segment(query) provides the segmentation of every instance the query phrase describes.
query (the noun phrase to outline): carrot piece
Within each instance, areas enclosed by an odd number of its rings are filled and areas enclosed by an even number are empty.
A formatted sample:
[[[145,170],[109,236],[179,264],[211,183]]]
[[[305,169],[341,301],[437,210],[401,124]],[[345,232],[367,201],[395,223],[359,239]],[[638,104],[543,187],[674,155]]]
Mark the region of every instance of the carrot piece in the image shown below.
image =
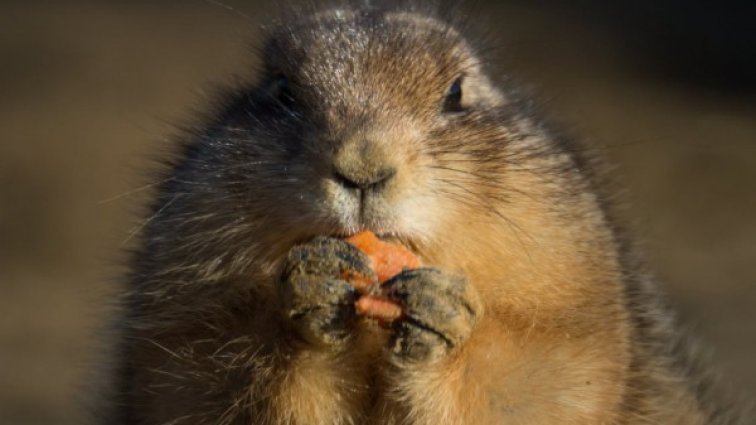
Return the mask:
[[[346,239],[346,241],[359,249],[365,253],[370,256],[378,249],[380,244],[382,243],[373,232],[369,231],[362,231]]]
[[[379,282],[383,282],[402,272],[403,269],[408,268],[410,269],[419,267],[420,263],[416,256],[404,246],[381,241],[373,232],[367,231],[363,231],[346,239],[347,242],[353,245],[365,253],[371,260],[371,268],[376,272]]]
[[[412,269],[420,266],[420,262],[410,250],[400,245],[382,241],[371,231],[363,231],[346,239],[346,241],[359,249],[367,255],[370,261],[369,267],[377,274],[377,280],[373,280],[355,271],[348,270],[343,273],[343,278],[353,284],[358,291],[363,294],[355,303],[355,308],[358,315],[370,317],[376,319],[383,324],[387,324],[401,317],[403,313],[401,305],[394,301],[374,294],[381,290],[376,286],[390,279],[401,272],[406,268]]]
[[[402,316],[402,309],[396,302],[380,297],[369,295],[365,295],[356,301],[355,306],[357,314],[374,318],[386,323],[391,322]]]

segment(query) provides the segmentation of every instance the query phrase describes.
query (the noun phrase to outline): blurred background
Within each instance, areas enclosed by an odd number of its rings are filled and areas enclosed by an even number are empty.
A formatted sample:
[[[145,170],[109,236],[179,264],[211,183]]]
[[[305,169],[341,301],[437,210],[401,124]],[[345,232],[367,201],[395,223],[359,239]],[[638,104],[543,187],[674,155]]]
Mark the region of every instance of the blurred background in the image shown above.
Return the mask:
[[[80,424],[80,401],[91,387],[89,375],[93,349],[93,330],[105,320],[108,300],[119,272],[120,248],[127,245],[147,191],[141,190],[151,159],[159,157],[178,125],[186,122],[203,104],[215,84],[232,82],[235,75],[248,75],[254,61],[248,48],[273,10],[266,4],[241,0],[125,1],[4,1],[0,3],[0,424]],[[471,8],[485,16],[512,74],[531,85],[549,111],[573,131],[605,149],[624,188],[625,218],[643,243],[648,259],[685,323],[699,335],[725,379],[746,401],[756,396],[756,108],[756,3],[708,2],[673,0],[487,2],[480,0]]]

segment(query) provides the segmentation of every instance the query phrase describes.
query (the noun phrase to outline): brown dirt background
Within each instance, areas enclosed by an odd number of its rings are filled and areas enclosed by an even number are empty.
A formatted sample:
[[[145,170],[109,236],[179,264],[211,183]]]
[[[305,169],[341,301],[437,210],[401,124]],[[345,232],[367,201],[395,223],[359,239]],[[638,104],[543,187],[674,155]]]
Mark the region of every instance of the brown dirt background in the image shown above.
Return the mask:
[[[144,170],[166,144],[175,127],[202,106],[213,85],[251,71],[248,44],[266,18],[265,8],[241,0],[230,3],[241,12],[230,10],[212,0],[166,1],[119,1],[0,2],[0,399],[0,424],[80,424],[81,402],[92,388],[93,329],[105,321],[108,296],[113,290],[120,249],[139,220],[134,212],[143,200],[142,192],[130,193],[144,183]],[[623,45],[622,33],[575,8],[528,8],[513,5],[491,9],[490,15],[516,75],[535,85],[550,111],[609,152],[628,204],[625,214],[684,321],[697,331],[724,377],[746,400],[756,395],[756,155],[756,103],[753,91],[688,81],[682,74],[659,71],[642,58],[643,47]]]

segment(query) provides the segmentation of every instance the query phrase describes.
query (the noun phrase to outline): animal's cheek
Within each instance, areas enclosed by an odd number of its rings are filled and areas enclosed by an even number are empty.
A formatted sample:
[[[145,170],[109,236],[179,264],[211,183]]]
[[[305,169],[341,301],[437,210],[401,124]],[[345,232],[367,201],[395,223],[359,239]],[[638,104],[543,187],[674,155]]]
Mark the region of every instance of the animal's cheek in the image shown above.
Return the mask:
[[[252,183],[255,187],[254,195],[248,200],[260,214],[274,221],[281,220],[293,221],[297,223],[310,221],[313,226],[329,216],[328,210],[332,208],[334,193],[327,180],[320,176],[318,171],[305,166],[298,166],[292,163],[286,173],[281,173],[274,178],[268,178]]]
[[[405,181],[398,181],[392,192],[388,194],[387,202],[391,207],[393,214],[396,219],[397,232],[401,234],[410,235],[416,238],[431,240],[438,229],[448,221],[449,208],[453,208],[434,186],[434,182],[421,172],[412,173],[408,173]]]

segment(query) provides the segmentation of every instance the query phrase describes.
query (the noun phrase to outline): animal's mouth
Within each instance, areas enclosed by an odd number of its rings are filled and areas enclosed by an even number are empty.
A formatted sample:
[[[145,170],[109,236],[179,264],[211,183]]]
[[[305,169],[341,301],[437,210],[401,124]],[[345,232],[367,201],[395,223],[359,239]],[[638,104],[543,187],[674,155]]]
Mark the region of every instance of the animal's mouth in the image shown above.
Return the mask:
[[[340,239],[346,239],[363,232],[371,232],[381,241],[404,246],[413,252],[418,253],[418,244],[415,238],[410,235],[406,234],[390,229],[381,229],[371,228],[367,226],[362,226],[356,229],[340,229],[333,232],[329,232],[326,236],[328,236]]]
[[[359,227],[361,228],[333,232],[327,235],[328,236],[340,239],[346,239],[363,232],[370,232],[376,235],[380,240],[395,243],[402,243],[402,241],[408,239],[395,232],[383,230],[379,231],[368,227]]]
[[[376,235],[381,241],[402,245],[411,248],[414,244],[412,243],[412,239],[406,236],[394,233],[385,233],[377,232]]]

